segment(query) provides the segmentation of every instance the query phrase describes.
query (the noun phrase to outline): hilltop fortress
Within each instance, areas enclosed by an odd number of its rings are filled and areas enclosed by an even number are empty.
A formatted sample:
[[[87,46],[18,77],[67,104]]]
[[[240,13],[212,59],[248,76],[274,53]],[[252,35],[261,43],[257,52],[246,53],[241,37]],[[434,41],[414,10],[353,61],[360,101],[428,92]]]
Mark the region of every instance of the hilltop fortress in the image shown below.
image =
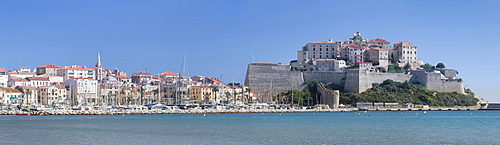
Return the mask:
[[[358,93],[363,92],[372,87],[372,83],[381,83],[385,80],[389,79],[399,82],[408,82],[414,84],[420,84],[431,90],[446,92],[453,92],[464,93],[462,79],[457,77],[458,71],[450,69],[429,69],[425,70],[420,67],[424,62],[417,59],[418,50],[416,46],[409,42],[405,41],[401,41],[394,43],[391,47],[390,42],[383,39],[379,39],[365,40],[358,31],[350,38],[343,42],[338,41],[334,42],[331,39],[327,41],[316,41],[309,43],[302,47],[302,50],[297,52],[297,60],[292,60],[289,65],[282,65],[278,63],[258,62],[252,63],[248,65],[245,81],[245,85],[249,86],[257,95],[270,95],[292,89],[301,89],[305,86],[304,82],[318,81],[343,86],[346,91]],[[406,72],[396,73],[387,73],[391,68],[398,67],[405,68]]]

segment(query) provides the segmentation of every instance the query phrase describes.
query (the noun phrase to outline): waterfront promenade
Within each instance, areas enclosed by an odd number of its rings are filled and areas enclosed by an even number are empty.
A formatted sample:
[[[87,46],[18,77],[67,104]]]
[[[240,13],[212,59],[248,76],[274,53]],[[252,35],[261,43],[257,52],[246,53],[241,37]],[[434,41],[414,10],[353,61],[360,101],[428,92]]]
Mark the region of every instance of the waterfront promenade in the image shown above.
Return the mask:
[[[124,110],[113,109],[109,110],[54,110],[34,111],[30,111],[28,115],[37,115],[41,116],[48,115],[129,115],[152,114],[214,114],[237,113],[291,113],[314,112],[350,112],[357,111],[357,108],[345,108],[341,109],[228,109],[230,110],[224,109],[217,110],[215,109],[192,109],[184,110],[180,109],[176,110],[163,110],[159,109],[151,110],[134,110],[130,109]],[[24,113],[28,113],[18,110],[0,110],[0,115],[15,115]]]
[[[326,109],[317,108],[315,109],[189,109],[185,110],[181,109],[171,110],[167,110],[155,109],[151,110],[145,109],[118,109],[96,110],[53,110],[35,111],[25,112],[18,110],[0,110],[0,115],[20,115],[18,114],[43,116],[48,115],[130,115],[153,114],[217,114],[240,113],[295,113],[318,112],[345,112],[368,111],[453,111],[476,110],[480,110],[480,108],[475,106],[457,106],[453,107],[440,107],[418,108],[352,108]]]
[[[445,107],[438,107],[430,106],[432,107],[424,108],[381,108],[371,107],[363,108],[359,108],[359,111],[455,111],[472,110],[480,110],[480,107],[478,106],[463,106]]]

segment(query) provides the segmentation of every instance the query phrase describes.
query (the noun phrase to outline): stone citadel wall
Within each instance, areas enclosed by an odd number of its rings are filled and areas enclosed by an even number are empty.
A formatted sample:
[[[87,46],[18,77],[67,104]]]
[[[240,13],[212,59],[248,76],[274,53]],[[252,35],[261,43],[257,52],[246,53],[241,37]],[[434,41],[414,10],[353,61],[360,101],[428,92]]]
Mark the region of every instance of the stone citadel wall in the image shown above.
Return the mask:
[[[245,80],[245,85],[250,87],[253,92],[257,94],[268,94],[272,92],[275,93],[281,92],[292,89],[297,89],[304,83],[303,74],[299,71],[291,71],[291,67],[288,65],[281,65],[277,63],[267,63],[260,62],[256,63],[252,63],[248,65],[247,72]]]
[[[433,71],[429,72],[422,70],[417,70],[413,71],[409,71],[413,76],[409,82],[415,84],[420,84],[424,86],[428,89],[443,92],[457,92],[462,94],[466,93],[463,87],[462,79],[454,76],[451,76],[447,74],[442,74],[443,71]]]
[[[356,69],[351,69],[344,72],[314,71],[291,71],[291,67],[288,65],[281,65],[277,63],[250,63],[248,67],[245,81],[245,85],[249,86],[255,93],[260,94],[272,92],[277,93],[292,89],[299,89],[305,82],[309,82],[315,80],[326,83],[331,83],[339,85],[343,85],[345,90],[350,92],[361,93],[372,87],[372,83],[381,83],[385,80],[390,79],[399,82],[403,82],[407,81],[414,84],[421,84],[429,89],[444,92],[453,92],[464,93],[463,85],[460,78],[448,78],[438,71],[428,72],[421,70],[410,71],[409,73],[388,73],[372,72]]]
[[[351,70],[347,70],[347,79],[344,86],[344,90],[351,92],[360,93],[365,91],[370,88],[371,88],[373,83],[379,83],[379,84],[388,79],[390,79],[397,82],[402,82],[409,81],[413,75],[402,73],[388,73],[372,72],[362,71],[355,69]]]

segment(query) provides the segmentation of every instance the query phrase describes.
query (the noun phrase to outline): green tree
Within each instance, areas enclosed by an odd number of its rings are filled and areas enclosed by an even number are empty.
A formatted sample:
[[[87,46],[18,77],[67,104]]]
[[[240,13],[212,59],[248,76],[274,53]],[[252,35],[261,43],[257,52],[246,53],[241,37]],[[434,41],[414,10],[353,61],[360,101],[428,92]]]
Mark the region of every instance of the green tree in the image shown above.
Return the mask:
[[[389,65],[388,68],[387,73],[400,73],[405,72],[405,70],[397,65],[398,64],[393,64],[395,65]]]
[[[426,69],[431,69],[435,66],[433,66],[428,63],[425,64],[420,66],[421,68]]]
[[[27,89],[24,91],[26,95],[26,97],[22,99],[21,105],[23,105],[25,101],[25,99],[29,99],[31,97],[32,93],[33,92],[29,89]]]
[[[146,90],[142,87],[144,86],[140,86],[139,90],[140,94],[140,104],[138,105],[143,105],[143,99],[145,91]]]
[[[240,85],[240,83],[228,83],[228,86],[236,86]]]
[[[348,67],[351,67],[356,66],[352,63],[347,61],[346,64]]]
[[[408,71],[409,70],[411,69],[411,65],[408,63],[406,63],[405,67],[404,65],[404,70]]]
[[[441,69],[447,68],[446,67],[443,63],[439,63],[436,65],[436,68]]]
[[[250,88],[246,88],[245,91],[248,95],[247,94],[246,101],[246,102],[251,103],[252,102],[251,95],[252,94],[250,94],[252,90]]]
[[[213,86],[212,89],[212,91],[214,95],[215,100],[213,100],[217,103],[215,104],[219,103],[217,101],[217,92],[220,90],[216,87],[218,86]]]

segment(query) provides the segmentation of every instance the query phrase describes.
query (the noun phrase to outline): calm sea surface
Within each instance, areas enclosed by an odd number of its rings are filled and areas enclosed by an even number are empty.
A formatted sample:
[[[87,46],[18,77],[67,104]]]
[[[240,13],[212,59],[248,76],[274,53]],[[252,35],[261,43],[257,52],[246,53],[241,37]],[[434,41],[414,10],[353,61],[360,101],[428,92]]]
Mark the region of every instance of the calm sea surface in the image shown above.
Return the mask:
[[[426,111],[413,112],[370,112],[308,113],[280,113],[226,114],[204,114],[156,115],[70,116],[0,116],[0,144],[153,144],[500,144],[500,111]]]

